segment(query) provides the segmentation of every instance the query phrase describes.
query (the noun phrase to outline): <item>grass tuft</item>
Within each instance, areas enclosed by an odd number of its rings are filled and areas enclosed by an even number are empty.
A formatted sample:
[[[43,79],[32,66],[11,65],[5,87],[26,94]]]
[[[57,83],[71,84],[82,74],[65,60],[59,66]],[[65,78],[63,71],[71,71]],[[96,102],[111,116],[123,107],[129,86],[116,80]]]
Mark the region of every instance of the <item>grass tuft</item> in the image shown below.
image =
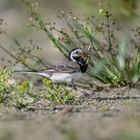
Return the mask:
[[[43,31],[49,38],[64,56],[67,57],[69,52],[72,48],[79,47],[84,49],[90,46],[90,57],[89,66],[87,72],[87,77],[83,78],[87,81],[87,84],[92,85],[95,80],[99,81],[104,84],[110,85],[114,87],[124,86],[128,85],[132,86],[136,84],[139,84],[140,80],[140,45],[139,39],[140,41],[139,27],[133,27],[133,30],[128,34],[123,34],[124,38],[119,37],[122,33],[116,25],[116,23],[111,19],[112,15],[107,11],[103,9],[102,10],[97,17],[90,17],[83,19],[77,14],[74,14],[71,10],[69,15],[62,11],[58,16],[59,19],[65,24],[66,24],[66,28],[59,29],[56,26],[57,23],[46,23],[40,13],[39,8],[37,3],[31,3],[25,0],[21,0],[28,8],[30,15],[30,27],[34,27],[38,30]],[[14,54],[8,50],[4,47],[0,45],[0,47],[14,59],[15,59],[17,63],[22,63],[26,67],[31,70],[36,71],[35,66],[40,64],[45,68],[49,67],[49,62],[45,62],[40,58],[33,55],[31,47],[27,46],[27,47],[22,46],[16,39],[12,39],[15,43],[19,49],[18,48],[18,53]],[[54,36],[58,32],[59,37]],[[30,61],[34,62],[32,66]]]
[[[46,34],[54,44],[60,51],[64,56],[68,56],[68,51],[74,47],[79,47],[86,48],[87,46],[91,46],[90,54],[91,58],[89,63],[89,67],[87,73],[91,80],[97,79],[103,83],[109,84],[113,86],[117,86],[134,85],[140,81],[140,49],[139,42],[135,43],[139,40],[135,38],[134,43],[129,41],[132,39],[128,37],[119,40],[115,33],[119,31],[114,27],[115,23],[111,19],[111,15],[108,11],[104,10],[101,16],[95,19],[91,17],[86,21],[81,21],[78,15],[75,16],[72,12],[68,15],[63,12],[62,11],[58,17],[62,20],[64,20],[67,25],[68,29],[64,29],[60,30],[53,26],[49,28],[49,24],[45,24],[43,19],[39,12],[38,8],[26,1],[22,2],[27,5],[31,14],[32,20],[30,25],[39,29],[46,33]],[[59,39],[56,38],[54,34],[56,32],[60,33]],[[97,19],[101,18],[104,19],[100,24]],[[127,54],[129,54],[132,49],[131,56]],[[138,44],[136,48],[134,44]],[[137,27],[135,31],[137,32]]]
[[[64,87],[57,85],[58,86],[53,86],[50,80],[46,78],[43,78],[43,84],[45,85],[47,93],[47,97],[46,98],[51,101],[55,104],[72,104],[75,100],[74,95],[71,94],[66,88],[67,87],[62,88]]]

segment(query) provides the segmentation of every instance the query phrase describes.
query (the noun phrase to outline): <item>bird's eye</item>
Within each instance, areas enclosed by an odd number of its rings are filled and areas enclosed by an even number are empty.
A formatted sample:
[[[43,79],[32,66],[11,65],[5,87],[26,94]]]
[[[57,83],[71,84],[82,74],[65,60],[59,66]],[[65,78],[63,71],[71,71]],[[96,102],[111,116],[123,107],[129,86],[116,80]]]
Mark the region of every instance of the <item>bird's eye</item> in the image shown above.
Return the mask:
[[[77,54],[78,54],[78,51],[74,52]]]

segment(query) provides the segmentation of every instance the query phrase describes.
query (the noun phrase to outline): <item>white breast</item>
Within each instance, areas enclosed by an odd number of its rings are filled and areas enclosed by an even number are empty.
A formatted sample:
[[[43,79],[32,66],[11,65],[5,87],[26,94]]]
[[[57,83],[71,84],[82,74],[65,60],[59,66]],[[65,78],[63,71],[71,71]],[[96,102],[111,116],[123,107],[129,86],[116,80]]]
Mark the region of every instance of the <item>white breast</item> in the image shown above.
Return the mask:
[[[69,73],[71,74],[65,73],[55,73],[49,78],[53,81],[51,82],[62,82],[71,83],[71,82],[79,79],[82,75],[82,73],[80,72],[76,72],[78,73]]]

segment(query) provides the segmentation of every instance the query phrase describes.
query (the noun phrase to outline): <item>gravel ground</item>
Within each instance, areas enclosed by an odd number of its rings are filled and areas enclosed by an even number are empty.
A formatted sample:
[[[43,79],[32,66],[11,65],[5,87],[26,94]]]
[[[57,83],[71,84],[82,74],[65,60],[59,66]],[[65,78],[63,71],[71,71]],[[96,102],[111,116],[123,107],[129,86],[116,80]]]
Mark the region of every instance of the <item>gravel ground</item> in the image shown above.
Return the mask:
[[[73,105],[65,105],[53,106],[49,104],[44,100],[42,100],[38,103],[32,106],[27,109],[18,110],[13,107],[6,107],[1,105],[0,110],[0,140],[46,140],[44,139],[53,140],[119,140],[140,140],[140,89],[134,88],[122,87],[124,88],[108,89],[99,91],[95,90],[89,91],[85,91],[79,90],[75,92],[76,100]]]

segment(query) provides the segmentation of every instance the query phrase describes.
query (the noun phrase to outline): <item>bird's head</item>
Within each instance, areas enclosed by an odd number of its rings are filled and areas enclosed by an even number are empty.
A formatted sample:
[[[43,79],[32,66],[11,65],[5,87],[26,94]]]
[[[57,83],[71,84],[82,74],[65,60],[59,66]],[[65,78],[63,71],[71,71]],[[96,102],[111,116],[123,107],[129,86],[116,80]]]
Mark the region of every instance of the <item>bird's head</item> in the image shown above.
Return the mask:
[[[74,48],[76,49],[71,50],[69,54],[69,60],[72,60],[70,61],[76,62],[82,65],[87,65],[88,64],[89,54],[88,55],[87,51],[83,50],[80,48]]]

